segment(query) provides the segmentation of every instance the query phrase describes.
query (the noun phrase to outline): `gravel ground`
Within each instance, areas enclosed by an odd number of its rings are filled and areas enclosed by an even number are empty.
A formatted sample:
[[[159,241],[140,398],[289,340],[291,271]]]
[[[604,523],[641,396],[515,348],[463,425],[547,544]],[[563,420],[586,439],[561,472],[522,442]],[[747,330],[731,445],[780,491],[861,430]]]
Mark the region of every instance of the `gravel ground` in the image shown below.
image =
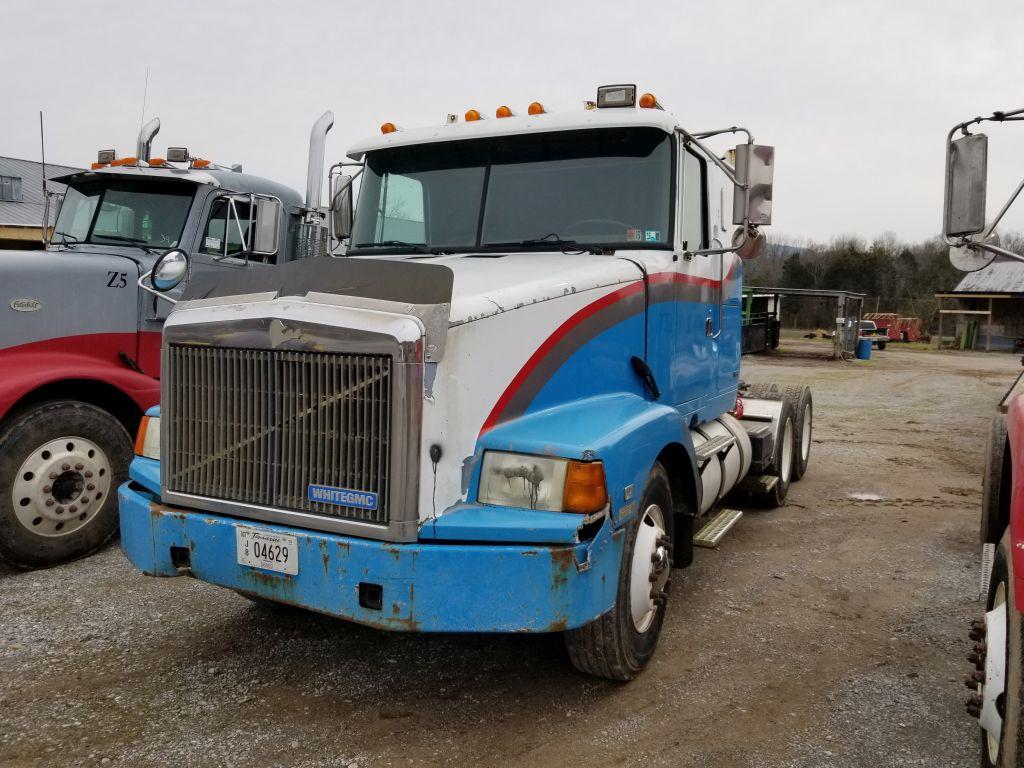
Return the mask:
[[[966,766],[976,764],[977,731],[963,711],[967,622],[977,615],[977,527],[984,440],[992,409],[1020,364],[1007,355],[917,353],[892,347],[869,362],[828,363],[822,346],[794,341],[785,353],[745,362],[746,379],[812,383],[817,408],[811,468],[780,511],[750,511],[716,551],[700,550],[694,567],[677,573],[661,646],[649,670],[628,686],[583,677],[571,669],[558,636],[394,636],[289,609],[263,608],[231,593],[189,579],[148,579],[132,569],[116,545],[82,561],[41,572],[0,571],[0,766],[247,766],[554,765],[827,766]]]

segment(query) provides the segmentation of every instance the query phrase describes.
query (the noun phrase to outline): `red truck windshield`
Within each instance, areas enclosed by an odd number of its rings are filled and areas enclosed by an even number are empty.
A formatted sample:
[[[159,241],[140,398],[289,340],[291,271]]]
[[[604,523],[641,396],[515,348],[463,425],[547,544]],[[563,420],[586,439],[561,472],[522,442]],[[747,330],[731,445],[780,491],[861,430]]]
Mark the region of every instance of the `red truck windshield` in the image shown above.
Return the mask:
[[[68,186],[55,228],[54,243],[71,243],[125,244],[166,248],[176,247],[179,243],[195,191],[192,184],[126,180],[103,180]]]

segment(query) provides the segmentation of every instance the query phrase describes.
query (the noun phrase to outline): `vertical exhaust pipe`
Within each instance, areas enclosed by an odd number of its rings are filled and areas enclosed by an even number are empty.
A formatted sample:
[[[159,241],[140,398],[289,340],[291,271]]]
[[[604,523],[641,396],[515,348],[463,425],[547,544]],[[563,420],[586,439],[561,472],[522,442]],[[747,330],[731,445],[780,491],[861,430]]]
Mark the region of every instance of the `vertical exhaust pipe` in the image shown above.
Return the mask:
[[[151,145],[154,138],[160,129],[160,122],[159,118],[154,118],[141,127],[138,137],[137,146],[137,156],[140,161],[149,162],[151,155]]]
[[[310,136],[309,158],[307,171],[306,208],[312,210],[319,208],[321,202],[326,136],[333,126],[334,122],[334,113],[326,110],[313,125]]]

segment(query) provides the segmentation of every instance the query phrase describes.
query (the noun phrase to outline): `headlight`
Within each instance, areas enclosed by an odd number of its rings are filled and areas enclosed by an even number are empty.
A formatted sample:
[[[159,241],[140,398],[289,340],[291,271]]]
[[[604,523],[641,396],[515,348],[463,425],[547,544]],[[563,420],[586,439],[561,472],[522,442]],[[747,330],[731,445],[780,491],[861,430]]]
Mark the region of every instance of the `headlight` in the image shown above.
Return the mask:
[[[144,416],[140,424],[135,444],[135,454],[156,460],[160,460],[160,416]]]
[[[607,496],[603,466],[600,461],[586,462],[557,458],[492,451],[484,453],[478,498],[481,503],[550,511],[563,511],[590,514],[603,510],[607,503]]]

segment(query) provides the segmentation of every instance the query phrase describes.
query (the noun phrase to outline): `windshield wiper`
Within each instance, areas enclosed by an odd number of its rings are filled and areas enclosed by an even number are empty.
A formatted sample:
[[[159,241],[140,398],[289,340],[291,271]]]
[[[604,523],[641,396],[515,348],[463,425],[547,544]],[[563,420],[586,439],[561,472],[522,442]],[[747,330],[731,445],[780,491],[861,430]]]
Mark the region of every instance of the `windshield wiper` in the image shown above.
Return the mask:
[[[138,238],[133,238],[114,235],[97,235],[105,240],[109,240],[137,245],[143,249],[148,253],[155,253],[156,249],[145,240]]]
[[[394,248],[407,248],[417,253],[430,254],[434,251],[424,243],[411,243],[399,240],[386,240],[375,242],[355,244],[354,248],[396,247]]]
[[[542,237],[518,241],[499,243],[491,243],[484,245],[486,249],[537,248],[554,247],[560,249],[563,254],[580,254],[585,253],[600,254],[602,249],[596,246],[581,245],[575,240],[562,239],[555,232]]]

